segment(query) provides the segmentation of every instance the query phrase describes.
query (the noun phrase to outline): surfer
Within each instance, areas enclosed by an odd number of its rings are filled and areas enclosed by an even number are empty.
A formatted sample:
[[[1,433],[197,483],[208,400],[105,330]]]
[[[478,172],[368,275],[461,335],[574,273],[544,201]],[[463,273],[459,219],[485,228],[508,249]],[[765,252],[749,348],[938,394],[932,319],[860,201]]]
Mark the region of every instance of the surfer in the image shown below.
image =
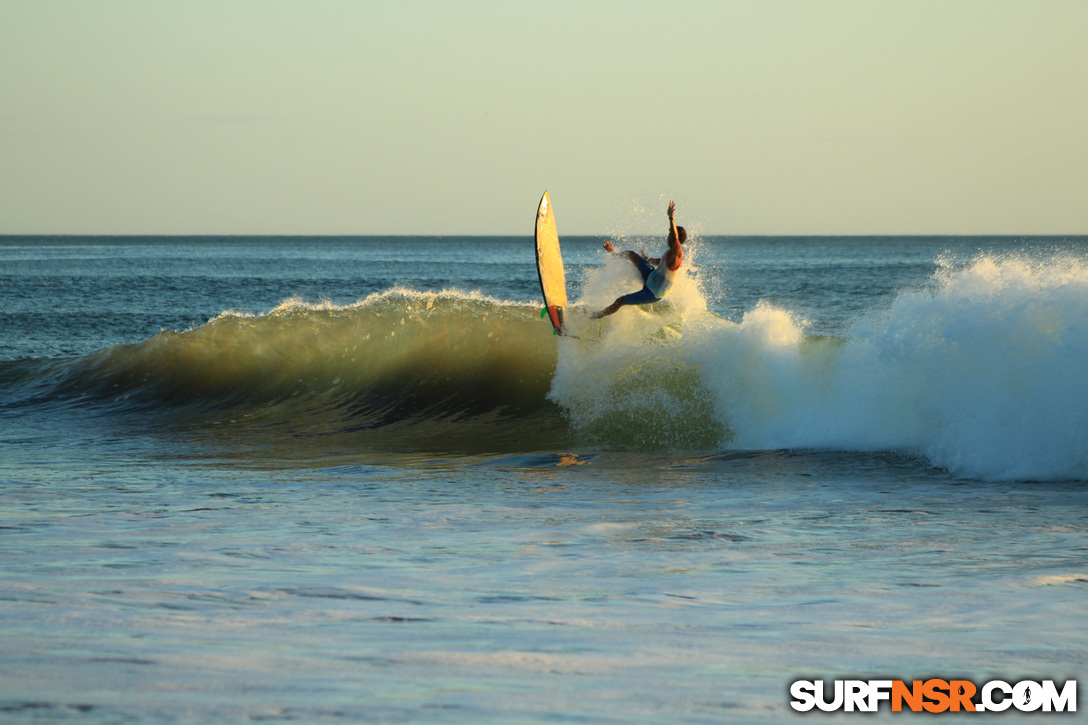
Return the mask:
[[[626,305],[650,304],[659,300],[667,293],[683,261],[683,249],[681,245],[686,241],[686,229],[677,226],[674,219],[676,202],[670,201],[668,208],[668,216],[670,227],[668,238],[669,249],[659,258],[648,258],[643,250],[641,255],[632,251],[616,252],[612,243],[607,241],[602,245],[607,252],[625,257],[637,268],[644,282],[642,289],[618,298],[606,308],[589,316],[594,320],[613,314]]]

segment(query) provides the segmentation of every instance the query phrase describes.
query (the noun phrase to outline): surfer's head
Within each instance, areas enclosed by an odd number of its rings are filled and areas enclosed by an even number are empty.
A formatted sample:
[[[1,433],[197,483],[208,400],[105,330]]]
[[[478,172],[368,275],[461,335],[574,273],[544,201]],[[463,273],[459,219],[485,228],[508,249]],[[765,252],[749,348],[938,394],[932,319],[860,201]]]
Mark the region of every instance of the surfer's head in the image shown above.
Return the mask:
[[[687,234],[685,228],[681,226],[677,226],[677,233],[680,244],[684,244],[687,238]],[[670,229],[669,236],[669,241],[671,242],[673,238],[673,235]]]

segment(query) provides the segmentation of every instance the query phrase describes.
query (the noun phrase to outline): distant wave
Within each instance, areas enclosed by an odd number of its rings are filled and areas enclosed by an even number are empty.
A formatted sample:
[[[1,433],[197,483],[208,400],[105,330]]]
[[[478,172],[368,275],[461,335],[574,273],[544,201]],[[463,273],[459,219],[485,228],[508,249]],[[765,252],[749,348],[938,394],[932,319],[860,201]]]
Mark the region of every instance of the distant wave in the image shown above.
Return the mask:
[[[1088,479],[1088,267],[1082,259],[980,256],[964,266],[942,263],[927,288],[902,291],[887,304],[858,319],[841,339],[807,336],[803,321],[772,305],[760,303],[735,324],[708,311],[696,269],[687,269],[665,303],[624,310],[601,324],[572,312],[571,323],[585,339],[555,338],[535,307],[452,290],[433,294],[395,288],[346,306],[289,300],[264,315],[225,313],[188,331],[166,331],[138,344],[118,346],[69,361],[13,361],[0,366],[0,406],[85,406],[121,414],[182,418],[194,427],[222,421],[272,440],[289,428],[294,434],[359,436],[358,445],[480,451],[560,448],[631,450],[816,449],[851,451],[907,450],[968,479]],[[630,286],[630,265],[608,264],[586,275],[579,304],[596,309]]]

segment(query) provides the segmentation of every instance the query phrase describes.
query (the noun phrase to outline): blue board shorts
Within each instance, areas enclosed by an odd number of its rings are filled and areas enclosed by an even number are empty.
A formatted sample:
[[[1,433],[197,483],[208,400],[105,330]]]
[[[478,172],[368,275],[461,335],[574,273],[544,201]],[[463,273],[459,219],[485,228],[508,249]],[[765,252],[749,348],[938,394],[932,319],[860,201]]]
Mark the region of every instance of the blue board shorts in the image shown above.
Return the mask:
[[[660,300],[649,288],[644,285],[646,281],[655,268],[645,259],[639,258],[637,265],[638,270],[642,277],[644,284],[643,288],[639,291],[623,296],[626,305],[634,305],[654,303]]]

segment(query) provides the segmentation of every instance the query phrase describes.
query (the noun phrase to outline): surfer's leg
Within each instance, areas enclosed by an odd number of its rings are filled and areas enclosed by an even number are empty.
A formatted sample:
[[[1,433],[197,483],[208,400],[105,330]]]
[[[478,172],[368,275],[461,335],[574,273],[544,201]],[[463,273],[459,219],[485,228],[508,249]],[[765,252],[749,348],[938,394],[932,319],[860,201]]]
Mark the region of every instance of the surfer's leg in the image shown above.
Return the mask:
[[[590,315],[590,319],[598,319],[613,314],[627,304],[626,297],[619,297],[610,305],[601,311]]]
[[[649,289],[645,287],[636,292],[618,298],[610,305],[601,311],[590,315],[591,319],[598,319],[613,314],[626,305],[631,305],[650,304],[659,300]]]
[[[654,265],[650,264],[647,260],[633,252],[628,253],[633,256],[631,260],[638,270],[644,282],[655,269]]]

